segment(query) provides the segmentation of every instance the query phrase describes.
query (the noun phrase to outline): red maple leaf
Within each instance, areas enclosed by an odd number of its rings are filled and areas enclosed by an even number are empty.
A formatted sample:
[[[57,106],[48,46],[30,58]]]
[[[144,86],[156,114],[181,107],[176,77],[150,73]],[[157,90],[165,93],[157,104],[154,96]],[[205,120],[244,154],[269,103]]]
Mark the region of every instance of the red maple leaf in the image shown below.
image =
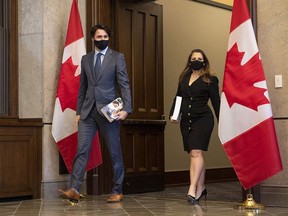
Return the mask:
[[[60,72],[59,84],[58,85],[57,95],[60,101],[61,106],[63,113],[66,108],[70,108],[74,110],[76,110],[77,99],[78,93],[80,76],[75,77],[74,75],[78,65],[74,65],[72,61],[72,57],[70,57],[62,64]]]
[[[241,62],[244,54],[244,52],[239,52],[237,44],[235,44],[227,53],[227,57],[224,76],[223,93],[224,91],[230,108],[234,103],[237,103],[250,108],[257,111],[257,107],[261,105],[269,103],[269,100],[265,97],[264,93],[266,89],[255,87],[254,84],[261,81],[265,81],[265,77],[263,68],[262,63],[259,57],[259,53],[255,54],[247,63],[241,66]]]

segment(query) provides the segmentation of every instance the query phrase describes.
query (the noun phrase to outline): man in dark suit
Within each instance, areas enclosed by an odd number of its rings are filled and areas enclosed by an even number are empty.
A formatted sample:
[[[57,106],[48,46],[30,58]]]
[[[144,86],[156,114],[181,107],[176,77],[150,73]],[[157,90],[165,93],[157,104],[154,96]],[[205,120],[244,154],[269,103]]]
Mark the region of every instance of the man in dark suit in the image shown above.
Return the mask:
[[[111,34],[110,30],[106,25],[98,24],[91,29],[91,36],[95,46],[95,50],[82,57],[81,64],[80,86],[79,89],[75,123],[78,127],[78,147],[76,156],[74,160],[69,189],[65,191],[59,190],[62,196],[71,200],[79,201],[80,197],[79,192],[84,176],[90,152],[91,146],[95,133],[99,130],[103,135],[111,157],[113,167],[114,185],[110,196],[106,202],[119,202],[123,199],[122,190],[122,184],[124,176],[124,170],[120,139],[120,124],[119,120],[124,120],[132,110],[131,101],[131,94],[124,55],[109,48],[108,45]],[[110,123],[103,115],[100,110],[120,95],[124,103],[123,109],[117,113],[117,120]]]

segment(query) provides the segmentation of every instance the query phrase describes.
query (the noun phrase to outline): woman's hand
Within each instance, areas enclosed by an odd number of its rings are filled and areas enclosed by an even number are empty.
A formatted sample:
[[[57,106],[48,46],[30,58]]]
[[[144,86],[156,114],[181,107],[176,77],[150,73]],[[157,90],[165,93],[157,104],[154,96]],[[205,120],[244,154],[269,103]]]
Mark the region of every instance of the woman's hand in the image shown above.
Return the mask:
[[[175,124],[179,123],[179,120],[176,120],[172,119],[172,115],[170,118],[170,122]]]

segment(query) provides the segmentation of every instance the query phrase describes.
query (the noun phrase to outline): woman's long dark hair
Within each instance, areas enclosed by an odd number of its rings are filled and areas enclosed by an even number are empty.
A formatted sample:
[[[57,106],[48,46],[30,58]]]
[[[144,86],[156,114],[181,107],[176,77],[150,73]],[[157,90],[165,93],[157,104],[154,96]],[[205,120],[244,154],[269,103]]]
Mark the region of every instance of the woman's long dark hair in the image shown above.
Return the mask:
[[[192,73],[192,69],[190,68],[191,56],[195,53],[200,53],[202,54],[205,65],[201,70],[200,75],[203,81],[207,83],[209,83],[211,82],[210,79],[213,75],[210,70],[210,66],[209,61],[205,53],[200,49],[193,49],[188,57],[185,68],[184,69],[180,75],[179,80],[179,84],[181,83],[185,75],[190,74]]]

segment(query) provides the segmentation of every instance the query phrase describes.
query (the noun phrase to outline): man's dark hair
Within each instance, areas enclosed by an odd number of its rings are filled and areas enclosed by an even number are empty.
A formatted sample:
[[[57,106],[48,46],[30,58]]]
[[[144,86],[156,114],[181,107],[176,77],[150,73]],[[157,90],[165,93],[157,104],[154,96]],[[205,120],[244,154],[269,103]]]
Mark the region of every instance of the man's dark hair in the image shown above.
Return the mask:
[[[95,24],[97,25],[93,26],[90,33],[92,38],[94,37],[95,33],[98,29],[102,29],[102,30],[106,31],[106,32],[110,38],[111,36],[111,31],[109,27],[107,25],[103,24]]]

